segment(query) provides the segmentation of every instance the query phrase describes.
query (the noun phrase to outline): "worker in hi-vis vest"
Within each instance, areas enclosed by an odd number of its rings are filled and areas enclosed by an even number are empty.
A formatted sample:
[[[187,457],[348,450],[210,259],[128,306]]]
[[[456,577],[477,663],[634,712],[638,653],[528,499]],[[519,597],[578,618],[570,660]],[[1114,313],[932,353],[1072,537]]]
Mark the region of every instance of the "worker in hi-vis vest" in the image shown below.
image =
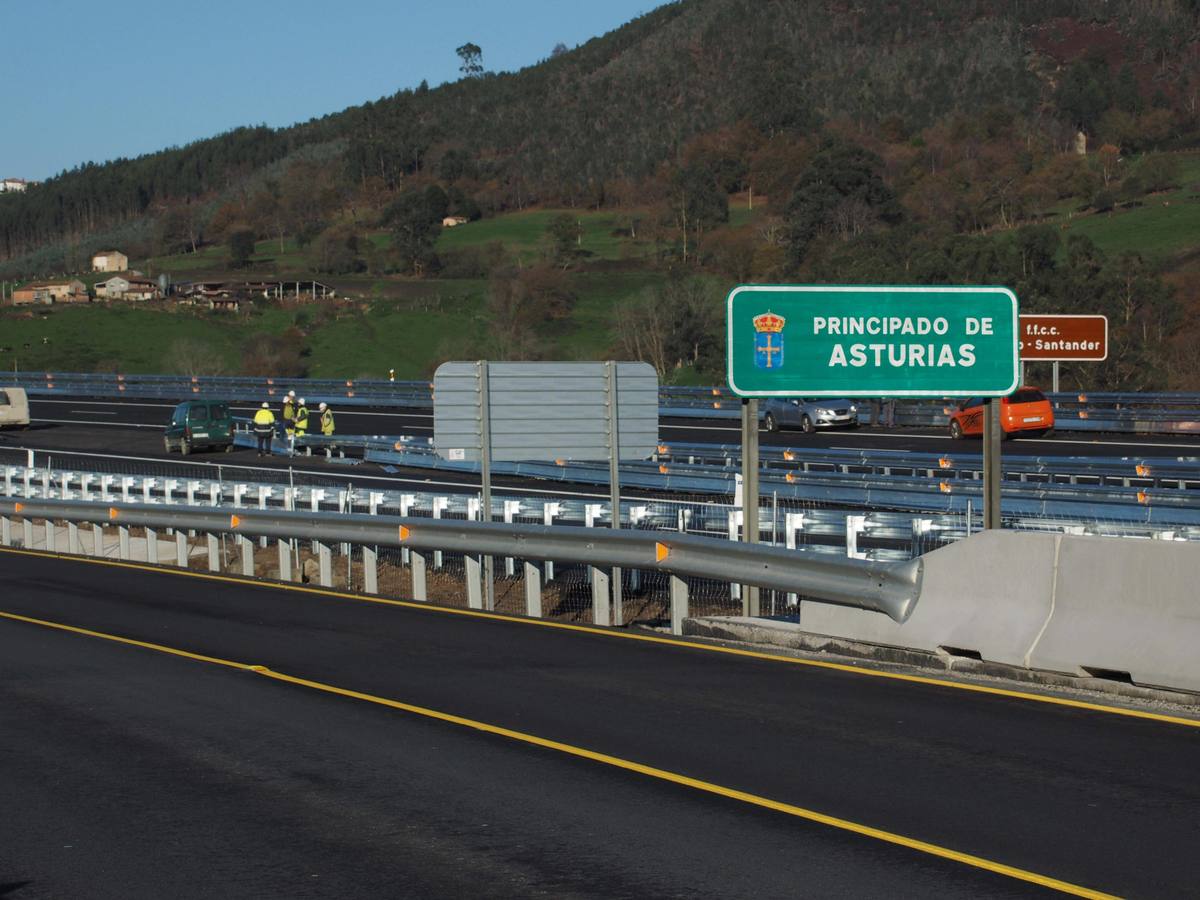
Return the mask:
[[[270,455],[276,420],[268,402],[264,401],[256,412],[253,421],[253,430],[257,440],[258,456]]]
[[[296,403],[294,391],[289,391],[285,397],[282,406],[281,415],[287,437],[292,437],[294,432],[295,410]]]
[[[295,412],[294,431],[296,436],[304,436],[308,430],[308,424],[309,412],[304,398],[300,398],[297,406]]]
[[[321,434],[325,436],[333,436],[335,424],[333,414],[325,402],[319,403],[320,419],[320,426]]]

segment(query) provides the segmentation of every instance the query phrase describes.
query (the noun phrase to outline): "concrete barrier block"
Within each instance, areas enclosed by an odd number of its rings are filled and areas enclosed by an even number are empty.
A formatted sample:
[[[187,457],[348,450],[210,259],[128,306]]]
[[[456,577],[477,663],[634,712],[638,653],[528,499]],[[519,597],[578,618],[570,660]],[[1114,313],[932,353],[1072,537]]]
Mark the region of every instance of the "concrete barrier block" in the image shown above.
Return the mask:
[[[936,652],[942,647],[977,653],[986,660],[1021,666],[1050,617],[1056,535],[1004,531],[986,531],[923,556],[924,572],[920,598],[910,619],[900,625],[877,613],[814,602],[801,603],[800,626],[806,632],[889,646]]]
[[[1054,613],[1046,630],[1029,655],[1031,667],[1082,674],[1105,672],[1129,673],[1134,683],[1200,691],[1200,543],[1067,536],[1062,538],[1058,559]]]

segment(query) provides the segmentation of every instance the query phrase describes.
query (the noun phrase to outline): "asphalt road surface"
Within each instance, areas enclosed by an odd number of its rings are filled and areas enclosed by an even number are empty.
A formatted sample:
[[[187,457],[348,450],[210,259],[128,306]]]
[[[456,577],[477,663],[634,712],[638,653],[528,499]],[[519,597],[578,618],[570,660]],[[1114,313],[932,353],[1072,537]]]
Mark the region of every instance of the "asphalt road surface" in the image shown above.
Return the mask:
[[[1098,892],[1147,897],[1194,897],[1200,878],[1200,730],[1187,720],[1145,717],[798,662],[725,652],[666,639],[331,597],[309,592],[0,550],[0,896],[13,900],[41,897],[1001,897]]]
[[[162,452],[161,432],[174,405],[168,401],[138,400],[126,401],[34,398],[31,402],[31,416],[36,427],[25,433],[24,443],[52,449],[81,449],[80,443],[91,442],[90,449],[114,452]],[[1092,434],[1063,432],[1048,438],[1019,438],[1006,444],[1005,453],[1024,455],[1067,456],[1200,457],[1200,441],[1195,436]],[[851,430],[827,430],[808,435],[798,432],[760,433],[761,444],[794,447],[909,450],[919,452],[944,452],[952,446],[957,454],[983,452],[979,440],[952,441],[944,428],[904,428],[888,429],[865,426]],[[339,434],[433,436],[433,418],[431,410],[400,410],[384,407],[347,407],[334,409]],[[736,421],[665,418],[660,422],[660,439],[665,442],[740,444],[740,426]],[[235,415],[252,416],[255,406],[234,404]]]

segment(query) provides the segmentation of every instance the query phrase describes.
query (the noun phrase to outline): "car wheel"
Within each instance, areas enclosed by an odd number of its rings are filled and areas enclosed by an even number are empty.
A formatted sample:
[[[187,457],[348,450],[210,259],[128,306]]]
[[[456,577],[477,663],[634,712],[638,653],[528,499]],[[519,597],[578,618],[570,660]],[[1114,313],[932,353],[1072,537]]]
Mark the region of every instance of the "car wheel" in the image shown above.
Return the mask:
[[[169,438],[164,436],[164,452],[168,454],[172,451],[172,446]]]
[[[190,454],[192,449],[192,446],[189,440],[186,438],[181,438],[179,447],[181,455],[186,456]]]
[[[963,439],[964,433],[962,427],[958,420],[956,419],[951,421],[950,426],[950,435],[952,439],[959,440]]]
[[[778,432],[779,426],[777,421],[772,413],[766,413],[764,417],[764,426],[767,431],[773,433]]]
[[[814,430],[814,426],[812,420],[808,415],[804,415],[801,420],[801,428],[804,433],[812,433]]]

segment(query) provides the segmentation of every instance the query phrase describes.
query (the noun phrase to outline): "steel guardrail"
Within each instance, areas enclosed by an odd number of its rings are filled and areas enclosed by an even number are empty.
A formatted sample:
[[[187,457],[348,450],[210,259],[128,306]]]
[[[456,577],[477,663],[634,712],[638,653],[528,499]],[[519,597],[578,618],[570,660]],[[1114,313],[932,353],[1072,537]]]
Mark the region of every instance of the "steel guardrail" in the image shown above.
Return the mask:
[[[279,399],[291,388],[311,402],[325,401],[345,406],[370,405],[420,409],[432,408],[432,384],[422,381],[393,381],[382,379],[297,379],[282,377],[135,375],[101,373],[1,372],[0,386],[8,384],[25,388],[33,397],[54,395],[175,399],[208,395],[245,403]],[[1046,394],[1055,408],[1056,428],[1066,431],[1161,434],[1200,434],[1200,393],[1059,392]],[[725,419],[740,417],[740,399],[724,387],[660,386],[660,416]],[[948,424],[950,407],[947,400],[902,400],[893,402],[885,415],[882,404],[869,402],[865,413],[870,422],[888,421],[896,425],[935,427]]]
[[[210,533],[457,552],[472,554],[573,562],[596,566],[662,571],[681,578],[713,579],[802,594],[820,601],[883,613],[899,623],[907,620],[919,598],[923,565],[920,559],[899,563],[852,561],[761,544],[737,543],[697,535],[419,518],[302,512],[205,509],[76,501],[0,499],[0,516],[152,528],[190,529]]]

